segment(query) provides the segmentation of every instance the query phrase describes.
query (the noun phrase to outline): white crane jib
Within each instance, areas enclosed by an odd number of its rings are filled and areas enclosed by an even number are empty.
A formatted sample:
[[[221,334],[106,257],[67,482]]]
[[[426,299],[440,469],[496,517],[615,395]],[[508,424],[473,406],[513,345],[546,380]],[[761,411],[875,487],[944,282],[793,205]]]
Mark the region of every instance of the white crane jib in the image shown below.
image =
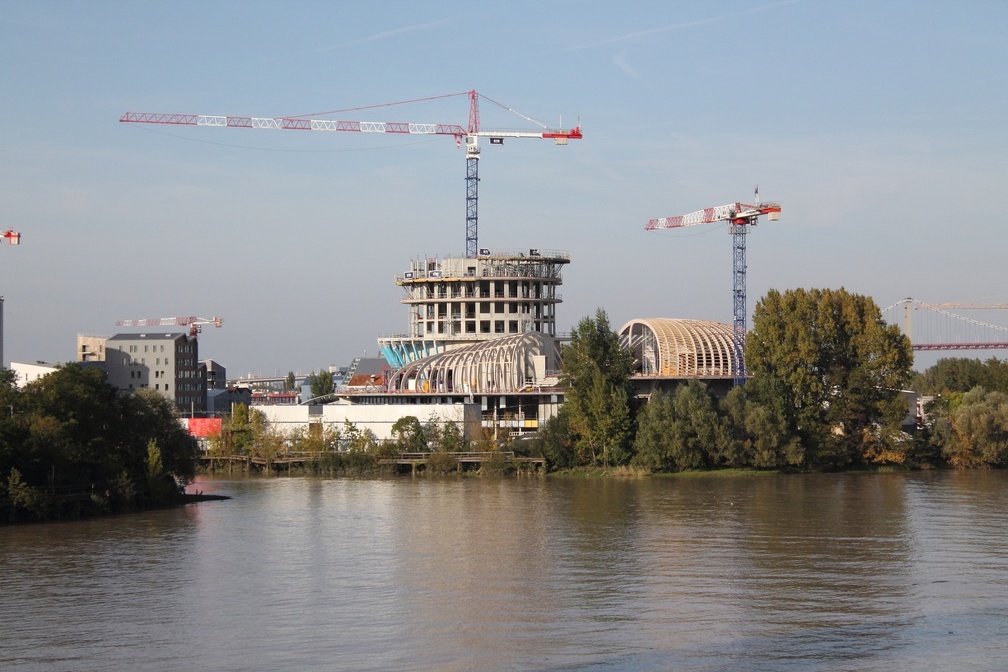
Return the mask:
[[[202,326],[211,324],[218,328],[222,326],[222,318],[217,317],[207,318],[192,316],[176,316],[178,317],[154,318],[148,318],[133,320],[120,320],[116,322],[116,326],[142,327],[175,326],[189,327],[190,336],[194,336],[202,331]]]

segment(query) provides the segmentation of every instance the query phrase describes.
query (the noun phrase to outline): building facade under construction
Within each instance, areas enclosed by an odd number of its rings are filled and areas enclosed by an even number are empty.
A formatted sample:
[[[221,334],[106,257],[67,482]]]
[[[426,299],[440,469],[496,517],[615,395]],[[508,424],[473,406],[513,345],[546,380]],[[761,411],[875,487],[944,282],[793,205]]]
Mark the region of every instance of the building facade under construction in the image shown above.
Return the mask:
[[[499,438],[532,434],[557,413],[564,400],[560,379],[561,357],[557,320],[564,268],[571,260],[567,252],[530,249],[519,252],[491,252],[483,248],[476,257],[418,258],[395,278],[407,316],[407,332],[378,338],[378,345],[388,367],[362,385],[345,385],[328,397],[294,407],[261,407],[272,423],[282,430],[313,423],[341,425],[345,420],[372,431],[379,439],[392,438],[391,426],[403,416],[413,415],[423,422],[453,418],[465,424],[467,436],[472,439],[475,425]],[[658,318],[628,322],[619,332],[622,344],[632,350],[635,364],[634,383],[640,397],[697,378],[728,388],[735,373],[731,324]]]
[[[562,271],[571,259],[567,252],[532,248],[521,251],[493,252],[482,248],[475,257],[418,258],[411,261],[407,270],[394,278],[403,291],[401,301],[408,313],[407,332],[378,338],[380,351],[392,370],[380,388],[338,390],[326,403],[388,407],[390,424],[403,415],[427,416],[419,406],[468,405],[478,412],[484,426],[499,435],[518,435],[537,431],[542,422],[555,415],[564,399],[559,384],[560,355],[557,333],[557,308],[561,301]],[[403,411],[402,405],[416,405],[416,413]]]

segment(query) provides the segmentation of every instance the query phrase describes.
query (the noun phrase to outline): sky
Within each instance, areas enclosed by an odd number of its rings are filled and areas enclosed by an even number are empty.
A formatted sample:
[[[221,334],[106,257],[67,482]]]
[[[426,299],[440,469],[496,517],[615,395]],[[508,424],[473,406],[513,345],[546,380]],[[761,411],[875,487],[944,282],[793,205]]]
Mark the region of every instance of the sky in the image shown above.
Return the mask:
[[[750,199],[757,184],[762,200],[782,203],[782,218],[753,228],[747,243],[748,312],[769,289],[840,288],[871,296],[882,309],[908,296],[927,302],[1008,302],[1004,271],[1007,234],[1002,214],[1008,181],[1008,5],[999,1],[732,0],[701,2],[490,1],[368,2],[93,2],[0,0],[0,225],[23,234],[20,247],[0,246],[0,292],[4,297],[4,362],[73,361],[77,334],[113,335],[118,320],[179,316],[222,317],[222,328],[204,328],[199,356],[222,362],[231,378],[308,372],[377,354],[377,337],[407,331],[408,315],[394,280],[415,258],[461,256],[465,249],[465,154],[450,137],[176,127],[119,123],[126,111],[271,117],[317,114],[331,119],[468,124],[470,89],[480,92],[480,128],[533,130],[581,125],[584,137],[559,148],[546,139],[518,139],[482,148],[479,171],[479,246],[501,251],[534,248],[569,252],[557,320],[562,333],[603,307],[614,329],[634,318],[667,317],[732,321],[732,246],[724,224],[645,232],[647,220]]]

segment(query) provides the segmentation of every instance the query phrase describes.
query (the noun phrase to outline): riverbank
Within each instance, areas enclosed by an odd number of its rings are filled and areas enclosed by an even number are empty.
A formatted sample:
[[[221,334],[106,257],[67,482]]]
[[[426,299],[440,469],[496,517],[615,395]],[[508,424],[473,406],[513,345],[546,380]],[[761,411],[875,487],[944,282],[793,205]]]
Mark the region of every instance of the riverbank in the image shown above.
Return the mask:
[[[63,491],[57,492],[37,491],[33,494],[38,499],[36,509],[30,512],[21,507],[16,507],[10,498],[0,499],[0,526],[84,520],[155,510],[178,508],[188,505],[205,502],[230,500],[232,496],[199,491],[192,493],[181,493],[166,503],[151,506],[135,505],[125,506],[112,501],[106,493],[96,493],[89,491]]]

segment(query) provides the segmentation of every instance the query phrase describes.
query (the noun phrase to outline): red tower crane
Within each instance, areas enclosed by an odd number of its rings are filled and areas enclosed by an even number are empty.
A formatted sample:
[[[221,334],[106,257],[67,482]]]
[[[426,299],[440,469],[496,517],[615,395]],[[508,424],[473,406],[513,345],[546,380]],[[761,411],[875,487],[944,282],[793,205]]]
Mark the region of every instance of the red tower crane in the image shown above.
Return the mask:
[[[0,237],[4,238],[8,240],[9,244],[14,245],[19,245],[20,241],[21,233],[16,232],[12,229],[8,229],[0,233]]]
[[[489,138],[490,144],[503,144],[504,138],[530,138],[553,139],[557,145],[566,145],[569,139],[582,139],[580,125],[570,129],[552,129],[523,115],[519,116],[540,126],[542,130],[533,132],[512,130],[486,130],[479,128],[479,97],[518,114],[514,111],[472,90],[466,93],[459,93],[369,107],[381,107],[418,102],[454,96],[468,95],[470,100],[469,125],[397,122],[346,121],[311,118],[317,115],[270,118],[128,112],[120,118],[120,122],[237,128],[357,132],[434,135],[450,136],[455,138],[457,146],[465,145],[467,163],[466,230],[466,258],[475,258],[478,251],[478,179],[479,138]]]
[[[747,227],[755,226],[759,216],[766,215],[769,221],[776,221],[780,219],[781,207],[779,203],[760,203],[757,186],[755,206],[738,202],[702,210],[684,215],[649,220],[645,230],[669,229],[723,221],[728,222],[733,241],[733,309],[734,315],[733,334],[735,385],[742,385],[746,376],[744,356],[744,349],[747,327],[746,296],[746,241]]]
[[[155,318],[150,318],[135,320],[120,320],[116,322],[116,326],[146,327],[165,326],[188,326],[190,331],[190,336],[194,336],[202,331],[202,325],[212,324],[219,329],[222,325],[222,318],[217,317],[209,318],[205,318],[194,316],[181,316],[179,317]]]

